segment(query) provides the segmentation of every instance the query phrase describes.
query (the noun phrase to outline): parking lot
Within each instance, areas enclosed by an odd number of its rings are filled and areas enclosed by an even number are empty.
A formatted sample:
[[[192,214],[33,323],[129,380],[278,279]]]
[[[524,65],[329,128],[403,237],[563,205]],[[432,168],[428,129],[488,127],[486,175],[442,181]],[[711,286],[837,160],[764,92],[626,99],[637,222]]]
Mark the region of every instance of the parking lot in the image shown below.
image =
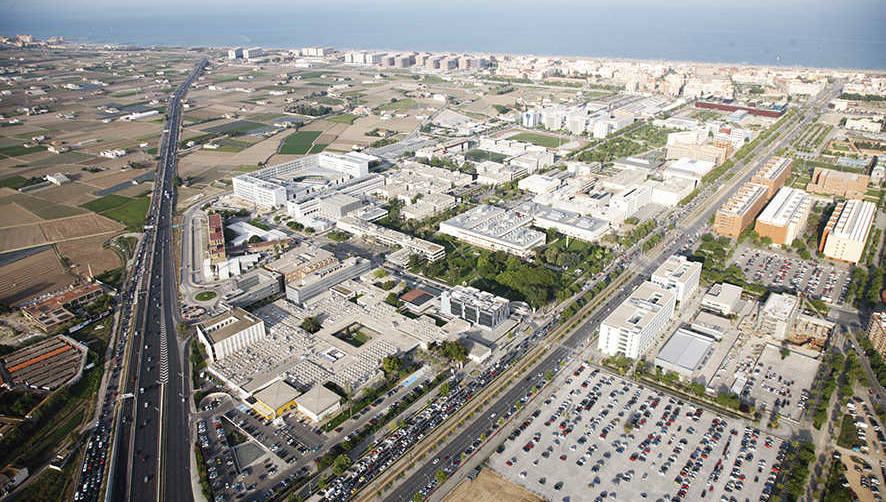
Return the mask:
[[[778,461],[782,453],[782,441],[759,431],[740,419],[727,419],[600,370],[580,370],[546,401],[544,406],[523,422],[505,444],[505,451],[490,458],[490,465],[501,474],[551,501],[602,500],[606,499],[671,501],[712,499],[724,501],[767,500],[778,471]]]
[[[781,288],[803,294],[811,298],[820,299],[833,304],[839,303],[844,300],[849,278],[848,267],[829,262],[818,265],[781,253],[746,247],[740,247],[734,256],[734,264],[740,267],[748,280],[772,288]]]
[[[779,414],[794,420],[799,420],[807,405],[808,397],[807,389],[811,387],[819,366],[819,361],[791,351],[784,359],[780,353],[780,349],[771,344],[766,344],[756,361],[749,360],[741,365],[740,371],[746,376],[747,382],[741,392],[741,396],[754,402],[756,409],[777,410]]]

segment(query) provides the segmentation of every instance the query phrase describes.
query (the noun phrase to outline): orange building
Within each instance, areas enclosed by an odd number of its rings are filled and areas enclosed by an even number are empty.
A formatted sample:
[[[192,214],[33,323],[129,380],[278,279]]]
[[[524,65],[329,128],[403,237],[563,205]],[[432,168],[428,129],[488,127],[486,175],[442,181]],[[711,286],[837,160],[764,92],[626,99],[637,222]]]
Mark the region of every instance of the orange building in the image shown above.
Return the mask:
[[[733,238],[737,238],[745,228],[751,224],[766,204],[767,200],[767,186],[750,182],[743,185],[719,208],[715,216],[713,231],[719,235]]]
[[[212,264],[218,264],[224,262],[226,259],[224,232],[222,219],[219,214],[210,214],[208,220],[208,243],[210,259]]]
[[[865,194],[870,180],[870,176],[846,172],[842,172],[818,167],[814,169],[811,182],[807,185],[806,190],[815,193],[834,195],[850,199],[861,199]]]
[[[765,164],[753,175],[751,182],[759,184],[767,187],[767,191],[766,200],[771,199],[780,188],[784,186],[791,173],[792,159],[774,156],[769,158]]]

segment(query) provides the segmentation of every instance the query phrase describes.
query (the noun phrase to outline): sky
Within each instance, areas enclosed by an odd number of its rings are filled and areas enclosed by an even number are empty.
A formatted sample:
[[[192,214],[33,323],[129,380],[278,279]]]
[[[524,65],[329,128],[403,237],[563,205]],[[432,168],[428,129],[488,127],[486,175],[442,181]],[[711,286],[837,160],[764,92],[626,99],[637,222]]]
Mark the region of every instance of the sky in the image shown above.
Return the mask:
[[[140,45],[259,45],[267,47],[295,47],[318,44],[347,48],[494,52],[736,62],[837,67],[886,68],[886,0],[745,0],[741,2],[621,0],[494,0],[490,1],[364,0],[303,1],[299,0],[0,0],[0,34],[31,33],[41,37],[57,34],[70,39],[104,43],[130,43]]]

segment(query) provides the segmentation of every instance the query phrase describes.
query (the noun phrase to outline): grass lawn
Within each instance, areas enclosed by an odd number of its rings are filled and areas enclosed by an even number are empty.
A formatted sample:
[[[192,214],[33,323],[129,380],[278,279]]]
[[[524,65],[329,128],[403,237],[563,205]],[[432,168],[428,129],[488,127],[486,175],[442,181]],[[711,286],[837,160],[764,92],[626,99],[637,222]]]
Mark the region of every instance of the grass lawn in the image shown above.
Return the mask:
[[[336,115],[325,119],[332,122],[348,124],[353,124],[358,117],[357,115],[349,114],[344,114],[340,115]]]
[[[101,213],[110,209],[115,208],[127,203],[132,199],[127,197],[114,194],[110,194],[101,198],[82,204],[80,206],[96,213]]]
[[[507,139],[531,143],[540,146],[548,148],[557,148],[558,146],[569,142],[569,140],[565,140],[561,138],[542,134],[527,132],[523,132],[509,138]]]
[[[15,157],[38,152],[45,150],[45,147],[41,146],[36,146],[29,148],[20,144],[0,148],[0,155],[8,157]]]
[[[311,146],[315,139],[320,136],[321,131],[296,131],[284,139],[279,151],[280,154],[306,154],[311,148]]]
[[[139,197],[141,198],[131,199],[122,205],[112,208],[101,213],[103,215],[124,224],[129,231],[139,231],[143,228],[147,210],[150,204],[150,197]]]
[[[195,297],[196,300],[201,301],[207,301],[211,300],[216,297],[216,293],[213,291],[205,291],[198,293]]]
[[[376,110],[381,111],[390,111],[403,109],[410,108],[414,107],[416,103],[413,99],[409,98],[405,98],[395,102],[391,102],[383,104],[377,107]]]
[[[486,161],[503,162],[507,157],[506,155],[479,149],[474,149],[465,153],[465,158],[473,162],[481,162]]]

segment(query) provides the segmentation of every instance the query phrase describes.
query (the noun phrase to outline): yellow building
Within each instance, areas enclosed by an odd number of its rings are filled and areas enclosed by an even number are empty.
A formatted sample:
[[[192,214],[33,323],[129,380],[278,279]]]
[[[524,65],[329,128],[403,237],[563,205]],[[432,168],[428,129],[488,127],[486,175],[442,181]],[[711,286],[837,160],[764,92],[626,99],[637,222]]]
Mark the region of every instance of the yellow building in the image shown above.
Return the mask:
[[[299,395],[298,391],[284,380],[278,380],[252,395],[255,401],[252,405],[254,410],[268,420],[273,420],[284,415],[297,407],[295,400]]]

